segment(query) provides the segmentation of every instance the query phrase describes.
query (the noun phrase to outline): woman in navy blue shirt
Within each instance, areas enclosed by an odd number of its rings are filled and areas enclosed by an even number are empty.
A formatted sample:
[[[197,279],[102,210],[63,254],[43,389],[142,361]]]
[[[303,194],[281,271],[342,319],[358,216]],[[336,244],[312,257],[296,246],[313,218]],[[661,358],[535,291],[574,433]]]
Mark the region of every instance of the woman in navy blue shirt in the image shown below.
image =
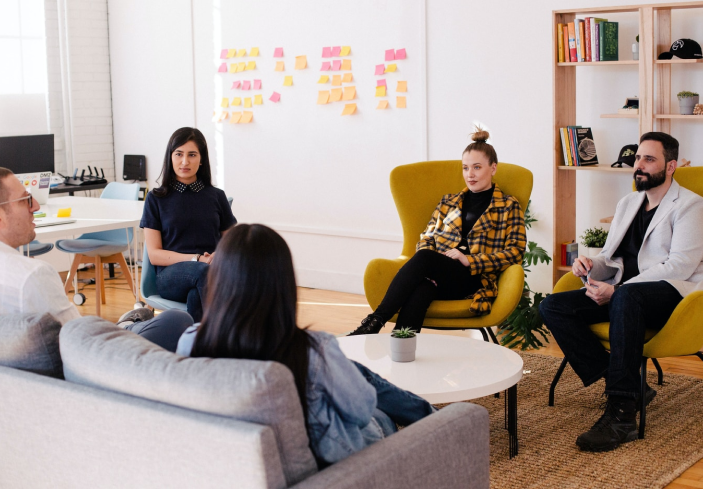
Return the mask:
[[[169,140],[160,177],[162,184],[147,195],[140,227],[144,228],[145,240],[150,261],[156,268],[156,284],[159,295],[166,299],[187,303],[187,310],[196,322],[201,321],[207,271],[222,233],[237,222],[223,191],[212,186],[207,144],[203,135],[198,129],[185,127],[175,131]]]

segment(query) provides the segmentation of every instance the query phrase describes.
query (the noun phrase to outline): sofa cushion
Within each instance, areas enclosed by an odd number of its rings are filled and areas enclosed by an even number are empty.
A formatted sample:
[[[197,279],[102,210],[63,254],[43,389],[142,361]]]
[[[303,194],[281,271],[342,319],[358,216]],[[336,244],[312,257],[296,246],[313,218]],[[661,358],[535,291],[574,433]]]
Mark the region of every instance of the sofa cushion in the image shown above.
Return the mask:
[[[0,365],[32,372],[62,379],[63,375],[62,362],[59,349],[59,332],[62,325],[51,314],[46,313],[42,315],[36,314],[10,315],[0,317]]]
[[[279,363],[248,360],[197,358],[185,358],[167,351],[145,339],[97,317],[86,317],[67,322],[61,330],[60,344],[66,380],[77,383],[110,390],[199,411],[269,426],[275,434],[287,484],[291,486],[316,472],[317,467],[309,445],[302,409],[291,372]]]

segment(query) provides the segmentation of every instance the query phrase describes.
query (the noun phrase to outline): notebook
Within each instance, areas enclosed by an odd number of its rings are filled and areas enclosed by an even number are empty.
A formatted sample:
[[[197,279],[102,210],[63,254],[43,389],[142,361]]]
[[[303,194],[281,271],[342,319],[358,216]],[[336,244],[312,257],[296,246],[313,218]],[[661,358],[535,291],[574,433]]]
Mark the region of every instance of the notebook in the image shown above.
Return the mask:
[[[35,226],[36,228],[50,226],[66,224],[71,224],[77,221],[74,219],[60,218],[50,217],[44,218],[38,218],[34,220]]]

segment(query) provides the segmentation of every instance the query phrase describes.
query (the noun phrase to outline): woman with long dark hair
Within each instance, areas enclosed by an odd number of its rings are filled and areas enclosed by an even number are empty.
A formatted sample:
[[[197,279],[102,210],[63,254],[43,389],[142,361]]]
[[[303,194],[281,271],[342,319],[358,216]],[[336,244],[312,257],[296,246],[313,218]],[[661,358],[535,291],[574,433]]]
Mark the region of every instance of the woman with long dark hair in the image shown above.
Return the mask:
[[[206,275],[216,247],[223,232],[237,222],[223,191],[212,186],[210,165],[207,144],[203,135],[198,129],[183,127],[174,132],[168,143],[160,176],[161,185],[147,195],[140,227],[144,228],[145,241],[150,261],[156,268],[156,284],[159,294],[165,299],[187,303],[187,310],[196,322],[201,320],[203,298],[205,294]]]

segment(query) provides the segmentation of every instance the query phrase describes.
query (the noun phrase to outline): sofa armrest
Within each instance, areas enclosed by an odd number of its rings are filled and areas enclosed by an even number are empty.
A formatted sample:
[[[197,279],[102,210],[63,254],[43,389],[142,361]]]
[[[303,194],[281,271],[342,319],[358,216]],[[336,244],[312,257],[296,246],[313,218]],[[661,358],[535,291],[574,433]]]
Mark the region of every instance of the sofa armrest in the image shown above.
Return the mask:
[[[420,421],[308,478],[294,487],[298,489],[356,488],[375,489],[405,489],[409,487],[440,487],[444,489],[461,488],[489,488],[489,418],[486,409],[477,405],[462,402],[450,405]]]

